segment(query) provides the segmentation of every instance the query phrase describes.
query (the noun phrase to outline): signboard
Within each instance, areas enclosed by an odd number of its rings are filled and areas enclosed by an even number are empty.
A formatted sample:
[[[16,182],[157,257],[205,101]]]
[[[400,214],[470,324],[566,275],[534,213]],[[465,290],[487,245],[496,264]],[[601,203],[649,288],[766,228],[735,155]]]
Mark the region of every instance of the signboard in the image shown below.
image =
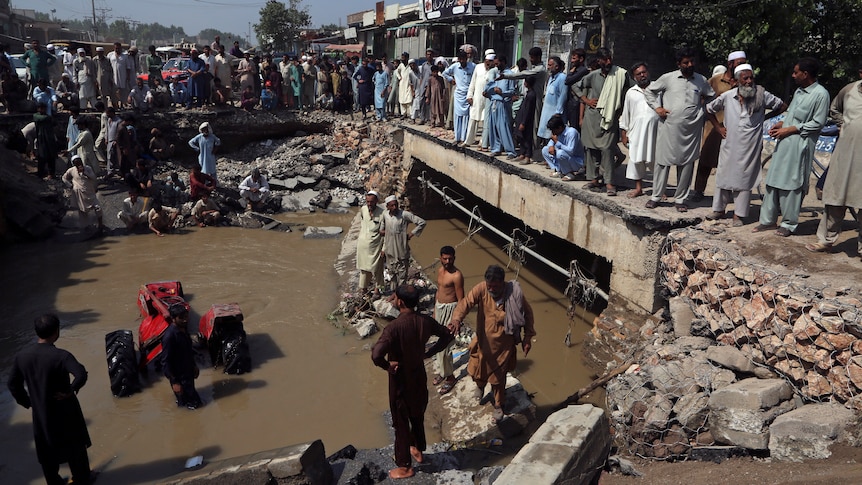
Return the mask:
[[[376,19],[375,24],[378,25],[385,25],[385,6],[384,1],[380,1],[375,4]]]
[[[423,6],[423,15],[426,20],[433,20],[455,18],[466,16],[501,16],[505,15],[506,0],[420,0]]]
[[[351,27],[344,30],[343,33],[345,39],[356,39],[357,37],[357,31],[355,27]]]

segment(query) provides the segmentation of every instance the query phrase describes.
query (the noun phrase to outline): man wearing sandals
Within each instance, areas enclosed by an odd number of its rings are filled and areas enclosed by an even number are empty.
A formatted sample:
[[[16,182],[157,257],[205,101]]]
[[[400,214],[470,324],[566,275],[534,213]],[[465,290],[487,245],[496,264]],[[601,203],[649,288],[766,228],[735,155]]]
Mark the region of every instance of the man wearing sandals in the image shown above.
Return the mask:
[[[395,293],[399,316],[384,328],[379,339],[372,349],[372,359],[375,365],[389,372],[389,400],[395,437],[394,448],[396,467],[389,472],[390,479],[402,479],[414,476],[411,458],[418,463],[423,463],[424,459],[422,452],[426,447],[424,416],[428,401],[427,379],[423,360],[432,356],[450,344],[454,337],[431,318],[414,311],[421,295],[413,285],[400,285]],[[426,351],[425,346],[432,335],[438,336],[438,341]]]
[[[441,266],[437,272],[437,288],[434,313],[435,320],[444,327],[448,327],[454,310],[460,300],[464,299],[464,277],[460,270],[454,265],[455,257],[455,249],[451,246],[443,246],[440,251],[440,260]],[[435,364],[437,373],[432,382],[433,386],[443,384],[438,390],[439,394],[444,395],[451,391],[456,381],[452,357],[452,344],[451,343],[443,351],[437,354]]]
[[[675,57],[679,69],[665,74],[650,84],[644,93],[650,107],[654,109],[660,119],[657,135],[656,148],[656,160],[653,177],[653,191],[650,199],[646,204],[646,208],[651,209],[656,207],[664,194],[671,166],[677,166],[677,187],[674,195],[675,207],[678,212],[686,212],[688,208],[685,203],[689,193],[695,161],[699,156],[705,116],[703,107],[714,95],[714,91],[704,76],[695,72],[696,54],[693,48],[685,47],[678,50]]]
[[[712,221],[724,218],[727,204],[732,200],[734,204],[733,226],[738,227],[744,224],[743,219],[748,216],[750,202],[751,190],[757,185],[761,170],[762,127],[767,109],[774,110],[772,115],[776,115],[784,111],[787,107],[784,101],[755,84],[753,67],[748,63],[735,66],[733,75],[738,83],[737,87],[723,93],[707,105],[707,116],[714,130],[722,139],[717,163],[716,182],[716,192],[713,198],[712,213],[706,217]],[[717,116],[718,112],[724,112],[723,123],[719,122]]]
[[[792,77],[798,86],[783,121],[775,124],[768,134],[778,141],[765,180],[765,191],[760,213],[760,223],[752,232],[761,232],[775,228],[779,209],[783,220],[775,233],[784,238],[791,235],[797,227],[799,213],[804,196],[807,191],[815,146],[821,130],[825,124],[829,110],[830,98],[827,90],[816,81],[820,66],[819,60],[810,57],[800,59],[794,67]]]
[[[622,160],[617,157],[619,137],[619,121],[622,111],[626,92],[633,84],[630,80],[626,70],[613,64],[612,52],[606,48],[599,48],[596,55],[600,68],[591,72],[580,80],[575,89],[585,107],[583,122],[581,126],[581,138],[585,151],[585,163],[588,182],[586,189],[602,189],[600,180],[603,176],[608,196],[616,196],[616,187],[613,173]],[[598,173],[601,166],[602,174]]]
[[[817,231],[818,242],[806,245],[807,249],[814,252],[829,252],[840,236],[846,208],[862,208],[862,153],[859,148],[862,141],[862,81],[854,81],[843,88],[838,94],[832,104],[830,111],[831,118],[841,126],[841,134],[830,160],[829,171],[823,189],[824,214]],[[862,257],[862,230],[857,239],[857,255]],[[859,65],[859,75],[862,79],[862,64]]]
[[[517,362],[517,346],[520,342],[526,358],[531,348],[531,341],[535,335],[533,311],[523,294],[517,281],[506,282],[504,269],[497,265],[490,265],[484,274],[484,281],[476,285],[456,306],[450,324],[452,334],[458,334],[464,317],[474,307],[478,307],[475,334],[469,346],[469,358],[467,369],[477,386],[477,394],[480,401],[484,396],[486,384],[491,384],[494,406],[493,419],[498,422],[504,418],[504,410],[507,373],[514,370]]]

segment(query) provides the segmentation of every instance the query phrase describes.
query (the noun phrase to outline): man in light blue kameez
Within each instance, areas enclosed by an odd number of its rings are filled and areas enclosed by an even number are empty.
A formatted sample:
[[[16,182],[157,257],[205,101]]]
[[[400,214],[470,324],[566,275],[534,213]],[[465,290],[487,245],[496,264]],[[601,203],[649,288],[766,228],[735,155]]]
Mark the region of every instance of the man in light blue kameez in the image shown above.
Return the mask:
[[[463,143],[466,138],[470,112],[470,105],[467,101],[467,94],[471,79],[476,65],[469,61],[467,53],[463,50],[458,52],[458,62],[451,65],[443,71],[442,76],[449,82],[455,84],[453,113],[454,119],[454,142],[457,144]]]

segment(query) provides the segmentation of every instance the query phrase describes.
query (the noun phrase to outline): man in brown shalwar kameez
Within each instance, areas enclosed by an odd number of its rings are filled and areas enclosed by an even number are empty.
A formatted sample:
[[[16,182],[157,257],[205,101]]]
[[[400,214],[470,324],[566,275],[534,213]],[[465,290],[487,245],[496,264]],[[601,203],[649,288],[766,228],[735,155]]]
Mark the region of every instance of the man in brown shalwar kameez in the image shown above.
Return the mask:
[[[408,478],[414,475],[411,457],[419,463],[424,461],[422,453],[426,446],[424,426],[424,414],[428,401],[427,377],[423,360],[446,348],[455,337],[430,317],[414,312],[421,293],[411,285],[400,285],[395,294],[400,315],[383,329],[381,336],[371,351],[373,363],[389,372],[389,401],[395,435],[394,445],[396,468],[388,473],[392,479]],[[429,350],[425,351],[425,345],[433,334],[439,338]]]
[[[484,277],[485,281],[472,288],[465,298],[460,301],[453,314],[450,323],[450,330],[457,335],[464,317],[474,306],[478,306],[475,334],[469,346],[469,358],[467,370],[478,387],[480,400],[483,395],[486,383],[491,384],[494,401],[494,418],[497,422],[504,417],[503,406],[505,402],[506,374],[514,370],[517,362],[516,345],[520,343],[526,357],[531,348],[531,340],[536,335],[532,308],[524,297],[519,284],[514,281],[506,282],[504,269],[497,265],[492,265],[487,268]]]

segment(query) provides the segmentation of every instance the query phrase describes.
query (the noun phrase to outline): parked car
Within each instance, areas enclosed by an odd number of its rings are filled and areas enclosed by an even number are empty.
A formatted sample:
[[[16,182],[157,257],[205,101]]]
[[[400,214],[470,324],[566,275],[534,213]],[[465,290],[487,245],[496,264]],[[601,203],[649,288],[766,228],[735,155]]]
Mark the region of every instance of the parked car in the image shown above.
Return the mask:
[[[186,71],[190,58],[186,56],[187,57],[175,57],[167,60],[162,69],[162,78],[166,85],[170,83],[172,77],[179,76],[180,82],[187,84],[189,75]],[[138,76],[146,82],[147,82],[149,77],[148,73],[144,73]]]
[[[13,55],[9,56],[10,62],[15,70],[18,77],[22,82],[28,83],[29,75],[29,70],[23,60],[19,57],[22,55]]]

